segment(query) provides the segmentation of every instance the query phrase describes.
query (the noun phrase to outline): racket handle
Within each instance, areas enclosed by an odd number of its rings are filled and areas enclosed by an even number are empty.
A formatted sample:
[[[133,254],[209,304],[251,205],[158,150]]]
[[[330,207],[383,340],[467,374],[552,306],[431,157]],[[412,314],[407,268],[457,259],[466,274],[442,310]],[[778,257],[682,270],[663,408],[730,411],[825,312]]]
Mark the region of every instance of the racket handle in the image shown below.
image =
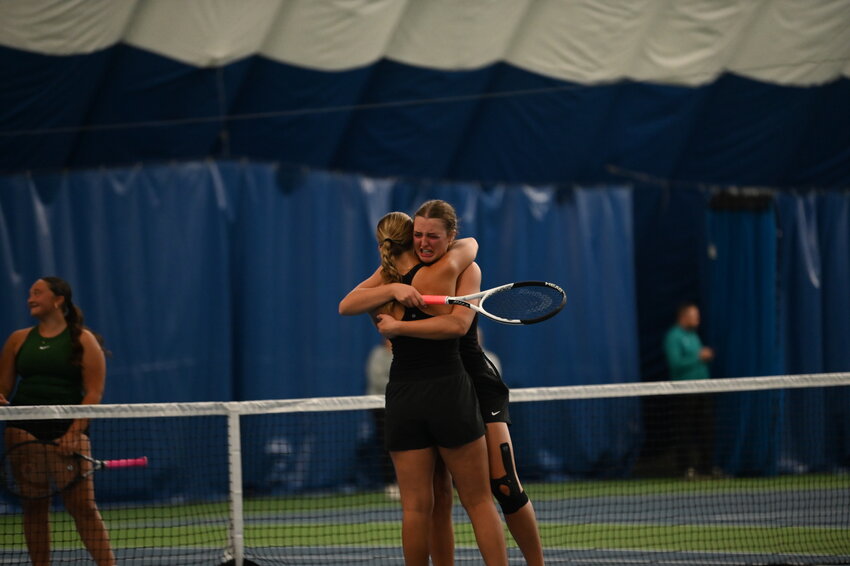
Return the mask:
[[[148,463],[148,458],[146,456],[138,458],[126,459],[108,460],[103,462],[104,468],[118,468],[141,467],[146,467]]]
[[[422,295],[423,301],[424,299],[425,304],[430,305],[448,304],[448,296],[432,295]]]

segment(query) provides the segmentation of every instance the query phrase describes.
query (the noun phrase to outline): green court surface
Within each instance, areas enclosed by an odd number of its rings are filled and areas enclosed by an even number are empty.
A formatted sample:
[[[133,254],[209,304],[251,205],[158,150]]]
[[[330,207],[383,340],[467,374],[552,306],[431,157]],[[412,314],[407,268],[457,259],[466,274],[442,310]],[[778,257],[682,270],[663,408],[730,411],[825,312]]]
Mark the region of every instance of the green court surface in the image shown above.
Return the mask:
[[[811,475],[764,478],[687,481],[676,479],[593,481],[529,484],[527,488],[538,514],[541,536],[546,549],[592,549],[836,555],[850,554],[850,500],[850,475]],[[400,547],[400,505],[378,492],[287,496],[249,499],[244,502],[245,547]],[[105,508],[102,513],[109,527],[114,548],[226,547],[228,538],[228,508],[226,502]],[[63,511],[53,514],[54,549],[80,549],[70,518]],[[24,549],[19,514],[0,515],[0,549]],[[454,513],[457,546],[474,547],[472,530],[458,504]],[[814,516],[801,512],[808,504],[817,506]]]

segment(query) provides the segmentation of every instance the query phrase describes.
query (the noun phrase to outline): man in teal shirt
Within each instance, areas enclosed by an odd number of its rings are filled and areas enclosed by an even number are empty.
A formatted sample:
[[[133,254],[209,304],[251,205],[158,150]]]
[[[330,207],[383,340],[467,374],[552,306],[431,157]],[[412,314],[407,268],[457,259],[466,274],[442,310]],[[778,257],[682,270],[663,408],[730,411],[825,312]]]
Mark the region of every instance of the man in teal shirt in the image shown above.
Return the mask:
[[[692,303],[686,303],[681,306],[677,313],[677,323],[667,332],[664,342],[664,348],[667,359],[672,380],[683,380],[706,379],[710,377],[707,365],[714,357],[713,349],[703,346],[699,336],[696,331],[700,323],[700,315],[698,307]]]
[[[712,468],[712,420],[711,397],[707,394],[673,395],[672,400],[676,409],[675,435],[678,472],[689,478],[694,478],[698,474],[709,473]],[[693,302],[681,305],[677,312],[677,322],[667,333],[664,340],[664,348],[672,381],[709,379],[708,363],[714,358],[713,350],[703,345],[697,332],[700,322],[699,308]],[[697,452],[695,459],[693,451]]]

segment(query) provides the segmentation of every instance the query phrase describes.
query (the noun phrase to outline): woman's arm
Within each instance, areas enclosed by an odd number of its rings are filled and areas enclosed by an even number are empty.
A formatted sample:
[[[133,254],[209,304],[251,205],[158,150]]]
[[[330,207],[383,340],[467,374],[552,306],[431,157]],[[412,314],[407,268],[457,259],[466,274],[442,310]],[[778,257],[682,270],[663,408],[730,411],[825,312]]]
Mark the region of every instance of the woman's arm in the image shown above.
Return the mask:
[[[416,321],[400,321],[389,315],[385,314],[378,314],[376,322],[379,332],[386,337],[405,336],[438,340],[462,337],[468,331],[476,312],[468,308],[460,306],[453,306],[450,313]],[[457,283],[457,295],[473,294],[480,290],[481,278],[481,269],[476,263],[472,263],[459,277]]]
[[[426,308],[420,292],[412,286],[400,283],[383,284],[380,266],[370,277],[362,282],[345,296],[339,304],[338,313],[344,316],[357,315],[371,312],[390,301],[395,301],[406,307]],[[478,243],[474,238],[463,238],[454,242],[445,257],[445,261],[440,261],[430,268],[442,269],[446,277],[455,277],[471,265],[477,255]]]
[[[449,249],[445,257],[458,274],[462,273],[475,261],[479,245],[475,238],[469,237],[456,240]],[[465,294],[458,291],[457,295]]]
[[[9,336],[0,353],[0,405],[4,405],[8,404],[10,396],[15,384],[16,371],[15,370],[15,357],[19,348],[26,336],[28,329],[23,329],[14,332]]]
[[[370,312],[391,301],[396,301],[407,307],[417,307],[421,308],[425,306],[420,293],[411,286],[400,283],[394,283],[384,284],[381,275],[381,271],[379,267],[370,277],[362,282],[345,296],[339,304],[339,313],[345,316],[356,315]]]
[[[105,387],[106,369],[105,355],[101,346],[91,331],[84,329],[80,336],[80,340],[83,347],[82,370],[82,382],[83,396],[81,404],[99,404],[102,399]],[[85,431],[88,425],[88,419],[75,419],[64,436],[59,439],[60,450],[64,449],[65,453],[77,452],[81,451],[79,444],[79,435]]]

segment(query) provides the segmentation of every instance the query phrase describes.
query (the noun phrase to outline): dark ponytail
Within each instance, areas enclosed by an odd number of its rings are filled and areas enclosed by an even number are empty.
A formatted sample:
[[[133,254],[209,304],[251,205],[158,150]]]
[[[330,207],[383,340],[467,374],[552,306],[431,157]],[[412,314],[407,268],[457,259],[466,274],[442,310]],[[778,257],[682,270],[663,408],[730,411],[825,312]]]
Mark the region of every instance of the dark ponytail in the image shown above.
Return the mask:
[[[81,335],[86,328],[84,324],[84,318],[82,310],[73,303],[71,287],[65,280],[57,277],[42,277],[41,280],[46,282],[50,289],[55,295],[64,297],[63,314],[70,333],[72,351],[70,361],[72,365],[78,366],[82,366],[83,352],[84,349],[81,340]],[[110,352],[104,348],[104,338],[99,334],[92,331],[99,345],[106,355],[110,355]]]

